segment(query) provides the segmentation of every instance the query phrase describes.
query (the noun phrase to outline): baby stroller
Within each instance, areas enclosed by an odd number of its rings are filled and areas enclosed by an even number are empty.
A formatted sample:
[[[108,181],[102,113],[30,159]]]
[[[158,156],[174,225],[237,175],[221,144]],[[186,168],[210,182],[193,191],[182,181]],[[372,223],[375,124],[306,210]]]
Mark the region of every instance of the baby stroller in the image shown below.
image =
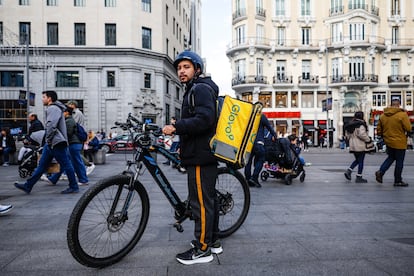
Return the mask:
[[[273,177],[279,179],[284,179],[286,185],[291,185],[293,179],[299,176],[300,182],[304,181],[306,174],[302,163],[300,162],[299,155],[295,148],[295,144],[293,146],[287,138],[279,138],[274,142],[270,140],[266,139],[265,143],[266,157],[266,161],[264,165],[264,169],[260,175],[262,181],[266,181],[269,177]]]
[[[36,169],[39,155],[41,153],[42,147],[38,146],[30,145],[24,145],[27,149],[23,156],[18,168],[19,175],[22,179],[28,176],[31,176],[34,170]]]

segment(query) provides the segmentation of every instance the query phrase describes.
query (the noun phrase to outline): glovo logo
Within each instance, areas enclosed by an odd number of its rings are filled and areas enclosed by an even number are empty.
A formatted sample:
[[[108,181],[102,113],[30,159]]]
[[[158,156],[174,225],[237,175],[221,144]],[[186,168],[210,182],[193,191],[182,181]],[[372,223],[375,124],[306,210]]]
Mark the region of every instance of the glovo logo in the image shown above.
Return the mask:
[[[231,108],[231,111],[228,117],[227,124],[227,125],[225,129],[226,136],[231,140],[234,140],[234,136],[232,131],[233,129],[233,124],[234,124],[239,112],[240,112],[240,106],[235,104],[233,104]]]

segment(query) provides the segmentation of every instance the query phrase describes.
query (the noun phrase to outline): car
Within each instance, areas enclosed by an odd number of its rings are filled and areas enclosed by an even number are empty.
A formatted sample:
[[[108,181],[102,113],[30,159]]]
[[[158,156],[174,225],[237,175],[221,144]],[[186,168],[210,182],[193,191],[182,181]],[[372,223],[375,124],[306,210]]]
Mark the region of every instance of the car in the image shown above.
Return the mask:
[[[129,134],[121,134],[111,139],[104,139],[100,141],[100,149],[101,149],[107,153],[112,153],[118,151],[124,151],[133,150],[133,140],[130,136]],[[138,134],[134,134],[134,136],[136,135]]]

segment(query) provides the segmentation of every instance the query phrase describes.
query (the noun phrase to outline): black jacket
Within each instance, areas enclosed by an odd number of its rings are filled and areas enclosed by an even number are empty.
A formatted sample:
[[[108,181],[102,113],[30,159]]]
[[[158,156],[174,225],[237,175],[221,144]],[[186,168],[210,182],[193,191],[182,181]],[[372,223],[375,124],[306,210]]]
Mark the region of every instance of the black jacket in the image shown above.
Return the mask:
[[[215,134],[216,120],[216,101],[219,91],[218,87],[209,77],[195,79],[195,81],[187,86],[184,94],[181,115],[181,119],[175,122],[176,134],[180,136],[180,157],[184,166],[205,165],[217,163],[216,159],[212,153],[209,144],[210,139]],[[188,94],[195,82],[196,85],[192,92],[194,95],[194,111],[190,107]],[[213,91],[204,85],[198,85],[201,83],[209,85]]]

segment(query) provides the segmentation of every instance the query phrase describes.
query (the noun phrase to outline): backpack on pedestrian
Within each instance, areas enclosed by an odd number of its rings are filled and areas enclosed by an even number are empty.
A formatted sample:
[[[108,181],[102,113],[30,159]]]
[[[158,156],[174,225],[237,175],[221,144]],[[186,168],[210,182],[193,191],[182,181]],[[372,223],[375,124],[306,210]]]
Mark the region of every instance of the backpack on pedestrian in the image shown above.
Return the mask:
[[[84,128],[78,123],[76,123],[76,134],[80,140],[81,142],[85,142],[87,139],[88,135]]]
[[[212,152],[218,161],[223,162],[238,170],[245,166],[253,149],[254,143],[259,126],[261,117],[261,112],[263,107],[261,103],[257,103],[253,104],[248,102],[236,99],[227,95],[216,97],[216,103],[217,107],[216,112],[216,130],[214,135],[210,140],[210,147]],[[188,95],[188,100],[190,108],[190,112],[194,112],[194,97],[192,92],[196,85],[206,85],[214,96],[215,94],[210,85],[202,84],[194,84]]]

